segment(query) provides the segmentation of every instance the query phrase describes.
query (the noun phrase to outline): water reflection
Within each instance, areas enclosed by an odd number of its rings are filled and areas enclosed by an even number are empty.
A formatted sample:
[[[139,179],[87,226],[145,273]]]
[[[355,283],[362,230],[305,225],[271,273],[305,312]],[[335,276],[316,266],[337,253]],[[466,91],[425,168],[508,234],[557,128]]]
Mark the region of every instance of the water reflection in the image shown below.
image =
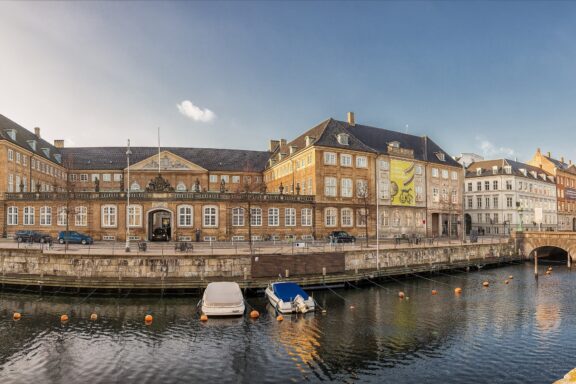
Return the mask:
[[[502,383],[551,382],[574,367],[572,357],[576,351],[575,319],[576,309],[573,296],[574,280],[568,271],[559,269],[536,284],[530,264],[452,276],[436,275],[431,280],[417,279],[381,283],[382,287],[371,284],[360,289],[314,292],[315,298],[327,312],[285,317],[279,323],[273,310],[269,310],[263,297],[251,297],[248,302],[263,314],[258,320],[244,318],[214,319],[202,324],[195,313],[197,297],[163,298],[126,298],[46,296],[3,292],[0,296],[0,377],[1,383],[43,382],[140,383],[173,383],[202,381],[233,382],[323,381],[354,382]],[[143,320],[146,313],[154,314],[154,322],[148,327]],[[12,321],[13,311],[20,311],[24,317],[18,322]],[[71,320],[62,325],[59,316],[68,312]],[[456,296],[452,290],[456,285],[463,288],[463,294]],[[398,290],[404,291],[409,299],[398,299]],[[88,320],[92,312],[98,313],[98,321]],[[504,281],[512,273],[515,278],[506,286]],[[490,281],[490,288],[481,287],[484,280]],[[438,290],[438,295],[431,295],[432,288]]]

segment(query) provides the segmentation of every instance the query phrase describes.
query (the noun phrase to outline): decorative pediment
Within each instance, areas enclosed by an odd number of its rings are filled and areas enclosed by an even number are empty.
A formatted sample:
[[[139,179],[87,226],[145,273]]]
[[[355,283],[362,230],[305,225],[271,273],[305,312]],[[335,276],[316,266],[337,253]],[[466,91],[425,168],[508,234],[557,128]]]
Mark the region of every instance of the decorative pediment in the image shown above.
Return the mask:
[[[157,154],[130,166],[130,171],[154,171],[158,172],[158,160],[160,157],[160,171],[189,171],[206,172],[207,170],[202,167],[168,151],[162,151],[159,156]]]

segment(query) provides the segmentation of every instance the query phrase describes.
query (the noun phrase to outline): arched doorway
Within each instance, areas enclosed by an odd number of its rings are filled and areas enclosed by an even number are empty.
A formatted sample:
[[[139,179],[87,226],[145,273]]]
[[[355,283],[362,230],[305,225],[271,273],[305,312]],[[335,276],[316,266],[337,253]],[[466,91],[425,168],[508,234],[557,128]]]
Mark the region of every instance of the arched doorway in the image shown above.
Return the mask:
[[[148,240],[163,240],[168,241],[172,238],[172,233],[173,213],[166,209],[159,208],[148,211],[147,216],[147,223],[148,227],[147,230]],[[166,233],[166,237],[162,238],[157,235],[162,232]],[[152,235],[156,234],[156,236]]]
[[[472,224],[472,219],[470,215],[471,214],[465,214],[464,218],[465,222],[465,234],[468,235],[469,235],[471,230]]]

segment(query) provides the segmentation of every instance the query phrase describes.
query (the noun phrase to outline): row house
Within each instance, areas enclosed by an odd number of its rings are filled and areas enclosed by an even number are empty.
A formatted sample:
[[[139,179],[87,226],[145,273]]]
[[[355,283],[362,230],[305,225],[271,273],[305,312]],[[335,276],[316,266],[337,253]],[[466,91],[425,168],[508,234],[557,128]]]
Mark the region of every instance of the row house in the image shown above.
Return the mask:
[[[466,168],[465,197],[465,221],[467,234],[472,230],[477,230],[481,234],[508,234],[513,230],[525,229],[530,230],[557,229],[557,214],[555,177],[544,170],[530,165],[507,159],[499,159],[474,162]]]

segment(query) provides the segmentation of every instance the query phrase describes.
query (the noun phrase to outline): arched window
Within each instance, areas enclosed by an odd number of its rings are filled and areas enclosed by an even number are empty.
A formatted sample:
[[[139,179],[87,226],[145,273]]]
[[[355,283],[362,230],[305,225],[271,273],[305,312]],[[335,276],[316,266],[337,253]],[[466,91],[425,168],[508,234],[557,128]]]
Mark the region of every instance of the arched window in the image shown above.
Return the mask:
[[[218,227],[218,207],[216,206],[204,206],[203,209],[203,226],[206,227]]]
[[[81,206],[77,206],[79,207],[75,207],[75,225],[78,226],[87,226],[87,207]]]
[[[140,205],[130,205],[128,211],[129,228],[130,227],[142,227],[142,206]]]
[[[44,206],[40,208],[40,225],[47,226],[53,225],[52,224],[52,211],[51,207],[47,206]]]
[[[191,227],[193,224],[193,207],[189,205],[182,205],[178,206],[178,226],[181,227]]]
[[[186,185],[183,182],[179,182],[176,187],[176,191],[179,192],[184,192],[188,189],[186,189]]]
[[[337,224],[337,216],[338,212],[336,208],[330,208],[325,208],[324,214],[325,216],[325,226],[328,227],[335,227]]]
[[[8,214],[7,221],[7,225],[18,225],[18,207],[14,206],[10,206],[12,207],[8,207]]]
[[[116,205],[104,205],[105,206],[102,206],[101,227],[116,227],[117,223],[117,209]]]
[[[244,226],[244,209],[242,208],[237,207],[232,209],[232,225],[235,226]]]
[[[141,188],[139,184],[137,184],[139,183],[135,181],[131,184],[130,189],[132,191],[133,191],[137,192],[141,190]]]

